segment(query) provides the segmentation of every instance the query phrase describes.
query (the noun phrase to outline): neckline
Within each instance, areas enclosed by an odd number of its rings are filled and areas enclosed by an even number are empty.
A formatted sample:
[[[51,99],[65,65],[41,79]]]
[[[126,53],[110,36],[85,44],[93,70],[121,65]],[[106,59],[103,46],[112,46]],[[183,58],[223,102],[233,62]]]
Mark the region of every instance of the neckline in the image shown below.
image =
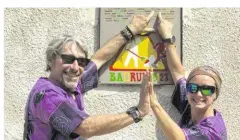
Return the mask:
[[[211,116],[205,117],[201,119],[199,120],[201,121],[197,121],[199,122],[195,124],[193,123],[195,125],[199,124],[207,119],[211,119],[217,117],[219,113],[218,112],[216,109],[213,109],[214,113],[214,116]],[[192,118],[189,120],[193,122],[192,119]]]

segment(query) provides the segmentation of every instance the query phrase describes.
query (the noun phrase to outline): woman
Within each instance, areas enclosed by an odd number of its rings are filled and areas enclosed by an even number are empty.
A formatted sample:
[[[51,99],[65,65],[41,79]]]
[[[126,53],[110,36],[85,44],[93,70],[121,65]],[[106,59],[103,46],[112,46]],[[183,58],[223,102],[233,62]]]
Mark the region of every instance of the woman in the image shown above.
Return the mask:
[[[168,67],[170,71],[176,86],[172,98],[172,103],[178,110],[182,114],[182,118],[178,124],[173,121],[158,102],[156,97],[154,93],[151,81],[149,83],[149,92],[151,104],[151,107],[158,121],[157,125],[162,129],[167,139],[176,140],[223,140],[227,139],[226,128],[223,119],[221,115],[217,110],[213,109],[213,103],[217,98],[219,94],[222,81],[219,74],[216,70],[209,66],[201,66],[196,68],[192,70],[187,79],[184,76],[184,72],[183,67],[177,54],[175,44],[171,42],[167,44],[167,57]],[[161,13],[158,15],[160,22],[158,30],[163,39],[168,39],[172,37],[172,29],[173,25],[168,21],[161,18]]]

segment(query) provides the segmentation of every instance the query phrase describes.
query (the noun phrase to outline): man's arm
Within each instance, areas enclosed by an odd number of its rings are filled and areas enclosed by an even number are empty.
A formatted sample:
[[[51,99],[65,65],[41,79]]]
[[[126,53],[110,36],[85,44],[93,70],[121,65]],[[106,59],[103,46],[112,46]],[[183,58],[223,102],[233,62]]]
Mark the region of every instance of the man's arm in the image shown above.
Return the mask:
[[[110,115],[105,115],[91,116],[87,118],[75,129],[74,133],[76,133],[80,135],[81,136],[88,138],[93,136],[107,134],[121,129],[133,123],[134,122],[133,118],[126,113],[120,113],[122,114]],[[148,83],[151,77],[151,76],[148,70],[144,75],[144,76],[141,87],[139,103],[137,107],[139,111],[138,114],[142,118],[146,115],[147,115],[150,110],[150,101],[149,94],[144,94],[148,92]]]
[[[116,36],[111,39],[92,56],[91,60],[96,64],[98,70],[99,68],[100,70],[100,67],[113,57],[122,46],[127,42],[124,37],[120,34],[117,34]]]
[[[180,58],[177,53],[176,48],[174,44],[167,44],[167,51],[166,51],[168,67],[170,71],[173,78],[175,85],[180,78],[184,77],[184,69],[182,64],[181,63]],[[158,16],[160,22],[158,28],[159,33],[162,37],[164,39],[171,38],[172,36],[172,31],[173,25],[172,23],[168,21],[163,19],[161,15],[161,13],[159,13]]]
[[[75,129],[74,133],[76,133],[86,138],[89,138],[93,136],[101,135],[111,133],[121,129],[133,123],[134,123],[133,118],[126,113],[120,113],[122,114],[110,115],[105,115],[91,116],[86,119]]]
[[[101,66],[111,59],[124,44],[128,42],[127,41],[122,35],[123,34],[117,34],[116,36],[111,39],[93,55],[91,59],[97,65],[97,69],[100,69]],[[142,32],[150,32],[154,30],[155,29],[150,28],[146,28],[149,22],[154,14],[154,12],[151,12],[148,16],[138,15],[133,17],[132,21],[131,22],[128,26],[134,36]]]

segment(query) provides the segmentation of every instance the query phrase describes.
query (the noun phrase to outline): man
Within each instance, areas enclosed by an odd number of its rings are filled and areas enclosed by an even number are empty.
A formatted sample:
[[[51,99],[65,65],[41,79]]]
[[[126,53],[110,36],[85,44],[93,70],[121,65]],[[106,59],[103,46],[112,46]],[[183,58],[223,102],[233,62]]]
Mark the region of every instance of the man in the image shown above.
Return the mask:
[[[142,15],[134,16],[130,24],[123,30],[109,41],[92,56],[91,60],[87,59],[87,53],[82,44],[70,36],[63,36],[54,40],[49,43],[46,53],[47,65],[47,71],[51,72],[48,78],[42,77],[38,80],[30,92],[28,102],[26,106],[25,123],[24,139],[39,140],[46,140],[55,139],[59,140],[76,139],[83,139],[98,135],[101,135],[113,132],[123,128],[135,122],[139,122],[149,111],[150,104],[148,95],[144,95],[147,89],[147,84],[143,84],[140,95],[140,100],[138,106],[130,108],[129,110],[123,113],[112,115],[104,115],[90,116],[84,111],[83,94],[87,91],[97,87],[98,77],[98,72],[99,68],[115,55],[118,50],[126,43],[134,38],[134,36],[143,32],[150,32],[154,30],[146,27],[155,12],[153,12],[147,17]],[[143,82],[147,81],[146,77]]]

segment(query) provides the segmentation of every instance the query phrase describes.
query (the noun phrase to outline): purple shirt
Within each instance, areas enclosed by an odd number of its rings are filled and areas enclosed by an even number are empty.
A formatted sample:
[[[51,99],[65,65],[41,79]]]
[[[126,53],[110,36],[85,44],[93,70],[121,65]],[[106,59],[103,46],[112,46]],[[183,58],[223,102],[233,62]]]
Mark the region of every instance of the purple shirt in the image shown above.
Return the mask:
[[[187,78],[182,78],[177,81],[175,89],[172,98],[172,102],[173,104],[178,110],[182,115],[182,117],[179,123],[179,125],[182,129],[184,133],[187,140],[227,140],[227,133],[226,129],[225,124],[221,115],[219,111],[214,110],[214,116],[208,117],[201,120],[196,124],[193,124],[192,120],[191,119],[191,110],[187,100],[186,79]]]
[[[87,91],[97,87],[98,79],[98,72],[95,63],[90,62],[84,69],[82,76],[74,93],[77,100],[74,100],[71,94],[67,93],[67,91],[63,88],[54,84],[46,78],[41,77],[36,83],[32,89],[29,95],[29,100],[26,106],[26,112],[29,112],[25,114],[25,118],[27,121],[27,132],[29,139],[34,140],[52,140],[85,139],[80,136],[72,132],[81,124],[81,122],[89,116],[84,110],[83,97],[83,93],[87,92]]]

